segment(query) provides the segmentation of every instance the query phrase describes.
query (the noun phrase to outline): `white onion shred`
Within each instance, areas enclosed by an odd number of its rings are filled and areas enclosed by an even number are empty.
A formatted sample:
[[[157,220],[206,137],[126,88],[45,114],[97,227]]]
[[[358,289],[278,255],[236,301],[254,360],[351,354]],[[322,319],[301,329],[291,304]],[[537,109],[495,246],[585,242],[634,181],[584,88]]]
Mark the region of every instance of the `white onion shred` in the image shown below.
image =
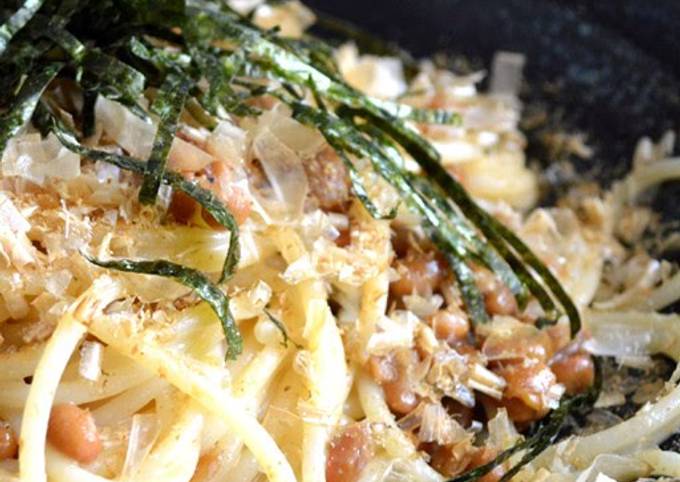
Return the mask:
[[[168,169],[190,172],[195,172],[204,168],[215,160],[211,155],[191,143],[184,140],[176,136],[173,140],[168,156]]]
[[[261,4],[256,8],[253,20],[256,25],[266,30],[276,27],[280,29],[281,36],[296,38],[302,36],[305,30],[315,22],[316,18],[312,11],[297,0],[291,0],[278,5]]]
[[[436,442],[441,445],[450,444],[463,439],[467,437],[467,433],[460,424],[450,417],[440,403],[426,403],[422,408],[420,429],[418,433],[419,439],[424,442]]]
[[[420,322],[414,314],[409,311],[398,310],[392,313],[390,317],[384,316],[377,322],[377,332],[372,335],[369,340],[367,346],[368,353],[379,355],[387,353],[396,348],[408,348],[413,346],[414,334],[416,328]]]
[[[589,435],[566,440],[548,449],[534,461],[533,466],[538,467],[549,467],[558,459],[578,469],[587,468],[600,454],[618,454],[633,453],[642,449],[652,448],[677,431],[680,426],[680,387],[676,387],[669,394],[664,396],[654,403],[645,405],[631,418],[619,424],[599,432]]]
[[[42,139],[40,134],[28,134],[13,138],[9,141],[2,157],[2,175],[7,176],[18,176],[29,180],[37,184],[43,184],[46,178],[74,179],[80,175],[80,156],[63,147],[54,134],[50,133],[46,138]]]
[[[336,53],[338,64],[343,76],[349,84],[369,95],[381,98],[395,98],[404,93],[407,87],[404,77],[402,65],[399,59],[391,57],[378,57],[370,55],[359,55],[357,46],[351,42],[339,48]]]
[[[32,245],[26,234],[30,229],[30,225],[11,200],[6,194],[0,191],[0,259],[4,259],[18,267],[24,266],[35,261],[35,250]]]
[[[633,480],[643,476],[648,475],[648,466],[644,462],[628,457],[609,454],[604,454],[597,457],[589,468],[582,473],[576,480],[576,482],[599,482],[625,480]]]
[[[95,106],[95,116],[97,128],[101,130],[119,146],[126,150],[130,155],[138,159],[147,160],[151,152],[157,127],[155,123],[145,121],[131,113],[129,109],[117,102],[109,100],[102,96],[98,96]]]
[[[268,199],[261,196],[260,200],[272,218],[285,219],[301,215],[308,190],[308,183],[301,159],[321,146],[319,134],[283,114],[279,108],[265,113],[261,115],[253,142],[253,153],[260,163],[270,185],[273,199]]]
[[[488,430],[489,436],[488,441],[490,445],[500,451],[507,449],[516,443],[521,437],[517,431],[513,423],[510,419],[505,408],[499,408],[495,416],[488,423]]]
[[[680,315],[674,314],[663,314],[643,312],[602,312],[588,311],[585,316],[586,327],[590,330],[592,337],[585,344],[586,348],[593,354],[604,356],[629,357],[638,357],[647,356],[658,353],[663,353],[676,360],[680,360]]]
[[[80,376],[90,381],[97,381],[101,375],[101,369],[103,349],[103,345],[96,341],[84,341],[80,349],[80,353],[79,372]]]
[[[136,472],[151,450],[159,434],[160,426],[157,415],[153,414],[137,414],[132,417],[132,424],[129,433],[129,440],[125,459],[120,478],[122,480],[131,480]]]

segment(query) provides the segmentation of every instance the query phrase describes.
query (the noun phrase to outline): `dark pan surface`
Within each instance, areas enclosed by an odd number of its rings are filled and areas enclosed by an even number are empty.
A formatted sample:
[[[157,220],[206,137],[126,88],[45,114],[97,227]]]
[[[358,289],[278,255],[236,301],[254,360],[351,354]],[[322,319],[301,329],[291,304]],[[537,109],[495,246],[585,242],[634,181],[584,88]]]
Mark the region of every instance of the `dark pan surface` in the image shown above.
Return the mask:
[[[677,0],[619,0],[613,1],[577,0],[566,2],[543,0],[310,0],[306,4],[335,16],[348,20],[374,34],[398,43],[416,56],[426,56],[441,52],[470,59],[477,67],[488,67],[495,51],[502,50],[522,52],[527,56],[525,75],[529,88],[524,89],[523,98],[528,109],[545,107],[549,114],[549,124],[569,132],[584,132],[587,136],[587,144],[595,149],[594,161],[574,162],[580,174],[608,183],[626,173],[637,140],[646,134],[656,140],[665,130],[680,128],[680,5]],[[677,184],[665,186],[657,197],[656,206],[667,221],[680,219],[680,189]],[[540,131],[529,131],[529,155],[545,164],[551,161],[541,141]]]

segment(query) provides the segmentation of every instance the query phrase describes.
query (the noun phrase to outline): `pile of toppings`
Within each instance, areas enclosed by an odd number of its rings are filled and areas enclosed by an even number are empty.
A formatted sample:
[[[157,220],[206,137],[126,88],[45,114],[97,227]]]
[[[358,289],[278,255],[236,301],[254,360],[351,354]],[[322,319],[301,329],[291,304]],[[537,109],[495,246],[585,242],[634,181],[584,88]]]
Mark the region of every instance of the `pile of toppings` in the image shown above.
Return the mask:
[[[185,1],[63,2],[46,0],[26,3],[3,24],[0,40],[3,92],[0,102],[0,293],[0,331],[6,351],[48,338],[62,312],[104,269],[118,271],[134,297],[130,304],[150,324],[163,325],[171,314],[205,300],[220,322],[226,338],[219,355],[232,361],[242,352],[244,340],[234,320],[259,316],[273,295],[267,282],[295,285],[313,277],[326,279],[349,358],[380,387],[398,426],[437,472],[456,481],[509,479],[557,438],[567,415],[593,404],[599,387],[596,365],[585,349],[579,310],[596,296],[601,277],[585,275],[601,265],[612,227],[603,225],[602,207],[595,196],[582,203],[582,220],[569,208],[538,210],[524,221],[519,211],[536,202],[536,179],[525,166],[514,88],[519,60],[514,56],[498,58],[495,94],[483,97],[474,90],[479,76],[457,76],[424,62],[415,78],[406,79],[398,59],[360,55],[352,43],[334,52],[327,44],[304,32],[314,15],[296,2],[261,6],[245,16],[222,3]],[[382,429],[364,421],[340,427],[328,449],[327,481],[354,481],[380,445]],[[238,274],[273,257],[271,227],[299,232],[307,252],[272,277],[263,271],[257,286],[241,287]],[[359,289],[382,273],[388,275],[386,308],[366,334],[358,328]],[[83,345],[81,375],[93,381],[99,376],[102,344],[89,340]],[[255,336],[264,344],[290,340],[282,323],[267,311],[268,324],[257,324]],[[17,451],[11,430],[0,425],[2,454]],[[63,417],[86,417],[68,404],[58,408]],[[98,439],[75,456],[88,461]],[[659,275],[644,257],[636,266]],[[60,440],[58,419],[47,436]],[[267,269],[279,270],[279,257]]]

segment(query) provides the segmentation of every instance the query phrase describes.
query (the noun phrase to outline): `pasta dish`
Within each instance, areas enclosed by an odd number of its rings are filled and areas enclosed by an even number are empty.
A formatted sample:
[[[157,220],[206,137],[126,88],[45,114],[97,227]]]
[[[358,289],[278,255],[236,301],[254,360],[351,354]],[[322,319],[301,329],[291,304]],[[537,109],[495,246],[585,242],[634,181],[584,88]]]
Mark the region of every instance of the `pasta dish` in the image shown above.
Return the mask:
[[[626,369],[649,374],[661,363],[680,360],[680,317],[666,309],[680,299],[680,272],[644,242],[659,220],[640,198],[660,183],[680,177],[680,159],[672,157],[674,134],[639,141],[630,174],[607,189],[588,183],[574,184],[553,207],[538,207],[541,173],[527,165],[518,91],[524,59],[518,54],[498,52],[492,66],[488,93],[477,88],[485,73],[455,74],[427,60],[405,66],[402,57],[361,50],[351,39],[332,45],[307,32],[316,16],[299,2],[174,0],[24,0],[5,2],[0,10],[0,335],[0,482],[294,482],[632,481],[647,477],[680,477],[680,456],[664,443],[680,429],[680,373],[626,387],[614,380]],[[580,156],[592,155],[578,137],[563,141]],[[632,403],[635,409],[626,414],[614,409]]]

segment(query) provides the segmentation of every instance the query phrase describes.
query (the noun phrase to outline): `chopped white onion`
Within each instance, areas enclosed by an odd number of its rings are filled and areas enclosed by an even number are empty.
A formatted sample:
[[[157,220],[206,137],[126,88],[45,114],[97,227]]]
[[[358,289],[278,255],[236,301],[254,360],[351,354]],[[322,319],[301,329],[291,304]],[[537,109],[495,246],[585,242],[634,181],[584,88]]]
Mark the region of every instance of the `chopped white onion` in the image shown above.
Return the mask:
[[[639,458],[651,466],[651,472],[657,474],[662,474],[669,477],[680,477],[680,454],[675,452],[656,449],[651,449],[640,453]]]
[[[381,98],[395,98],[404,93],[407,87],[404,77],[401,61],[397,58],[391,57],[379,57],[371,55],[360,55],[356,45],[351,42],[340,47],[336,53],[338,64],[343,76],[349,84],[368,95]]]
[[[467,437],[468,435],[464,428],[456,421],[450,417],[440,403],[427,403],[422,407],[420,428],[418,435],[419,439],[424,442],[436,442],[441,445],[450,444],[461,440]]]
[[[616,454],[633,453],[642,449],[652,448],[677,431],[680,426],[680,387],[676,386],[670,393],[662,397],[655,403],[645,405],[631,418],[609,428],[590,435],[569,439],[549,448],[534,461],[533,466],[538,467],[549,467],[558,459],[577,468],[583,469],[590,466],[601,454]]]
[[[97,381],[101,375],[101,369],[103,349],[103,345],[96,341],[84,341],[80,349],[80,353],[79,372],[80,376],[90,381]]]
[[[20,267],[35,261],[35,250],[26,234],[30,230],[30,225],[11,200],[7,195],[0,191],[0,260],[4,258],[18,267]]]
[[[488,431],[489,435],[488,442],[491,446],[499,451],[505,450],[515,444],[521,437],[517,431],[513,423],[510,419],[505,408],[502,407],[497,410],[496,416],[488,422]]]
[[[141,160],[147,160],[151,152],[157,127],[154,122],[146,122],[132,113],[129,109],[117,102],[108,99],[100,95],[95,104],[95,116],[96,124],[117,144],[128,152],[131,156]]]
[[[367,349],[369,353],[378,355],[386,353],[396,348],[408,348],[413,346],[414,334],[415,329],[420,322],[414,314],[409,311],[398,310],[392,313],[390,317],[384,316],[377,322],[377,332],[371,335],[367,344]]]
[[[9,142],[2,156],[2,175],[7,176],[16,176],[24,178],[41,185],[47,178],[74,179],[80,175],[80,156],[63,147],[55,135],[51,133],[42,140],[39,134],[29,134],[13,138]]]
[[[260,200],[272,218],[287,218],[291,216],[299,216],[302,212],[308,189],[307,178],[301,160],[300,153],[311,147],[308,142],[315,138],[311,130],[300,124],[275,109],[265,113],[260,116],[257,132],[253,141],[253,152],[261,164],[272,190],[273,200],[264,198]],[[300,138],[304,138],[309,135],[303,143]]]
[[[590,467],[581,474],[576,480],[576,482],[604,482],[624,480],[634,480],[638,478],[649,474],[649,469],[648,465],[634,458],[610,454],[602,454],[595,459]]]
[[[645,357],[659,353],[665,354],[676,360],[680,360],[680,316],[676,314],[663,314],[644,312],[605,312],[587,311],[585,317],[586,327],[591,331],[591,338],[585,343],[585,347],[593,354],[604,356],[629,357]]]
[[[243,163],[245,157],[247,136],[246,132],[230,122],[224,121],[220,121],[206,141],[206,151],[213,156],[231,166],[240,165]]]
[[[176,136],[173,140],[168,156],[168,168],[174,170],[189,172],[195,172],[201,170],[211,163],[215,160],[213,156],[192,144]]]
[[[160,428],[157,414],[137,414],[132,417],[132,424],[130,430],[127,450],[125,459],[120,478],[122,480],[128,480],[132,478],[151,450],[159,434]]]
[[[312,11],[297,0],[292,0],[279,5],[274,5],[262,4],[256,8],[253,20],[256,25],[261,28],[267,30],[276,27],[280,28],[280,34],[286,37],[292,37],[296,38],[302,36],[305,30],[315,22],[315,16]]]

